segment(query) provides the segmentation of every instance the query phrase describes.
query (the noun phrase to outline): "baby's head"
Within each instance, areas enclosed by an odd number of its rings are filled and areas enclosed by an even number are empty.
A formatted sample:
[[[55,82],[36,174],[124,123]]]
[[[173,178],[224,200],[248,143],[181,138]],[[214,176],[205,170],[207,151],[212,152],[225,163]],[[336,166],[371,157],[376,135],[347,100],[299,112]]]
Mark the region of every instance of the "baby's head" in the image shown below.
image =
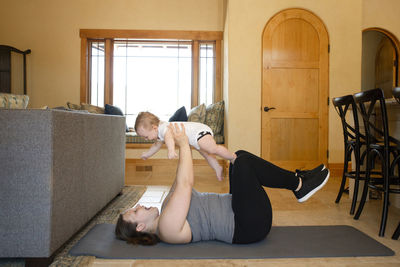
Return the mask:
[[[158,126],[160,122],[159,118],[153,114],[149,112],[140,112],[137,117],[136,119],[135,126],[135,130],[138,135],[144,137],[148,140],[156,140],[158,136]]]

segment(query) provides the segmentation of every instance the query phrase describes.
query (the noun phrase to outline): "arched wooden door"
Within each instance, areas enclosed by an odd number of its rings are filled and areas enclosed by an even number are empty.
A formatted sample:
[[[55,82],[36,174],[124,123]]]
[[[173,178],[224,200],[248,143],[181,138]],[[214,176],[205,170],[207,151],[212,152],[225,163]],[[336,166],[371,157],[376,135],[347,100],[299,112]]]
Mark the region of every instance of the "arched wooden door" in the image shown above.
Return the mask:
[[[262,96],[262,150],[262,157],[282,167],[290,169],[301,168],[310,168],[322,162],[327,164],[328,142],[328,54],[329,45],[328,36],[325,26],[319,18],[310,12],[302,9],[289,9],[276,14],[267,24],[264,30],[262,45],[263,49]]]

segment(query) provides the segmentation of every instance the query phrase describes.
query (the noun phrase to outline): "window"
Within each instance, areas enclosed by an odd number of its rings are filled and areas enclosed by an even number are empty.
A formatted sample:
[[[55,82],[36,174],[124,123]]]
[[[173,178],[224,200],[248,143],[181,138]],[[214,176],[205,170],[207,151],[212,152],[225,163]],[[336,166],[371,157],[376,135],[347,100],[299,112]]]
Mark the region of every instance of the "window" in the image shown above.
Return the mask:
[[[104,56],[105,47],[104,42],[95,41],[91,42],[91,46],[90,48],[91,52],[90,63],[90,99],[91,104],[99,106],[104,106],[104,65],[105,54]]]
[[[163,120],[167,120],[180,106],[185,106],[187,111],[201,103],[209,104],[221,100],[221,62],[221,46],[222,32],[153,31],[81,30],[82,48],[81,75],[81,102],[85,102],[100,106],[110,104],[120,107],[126,116],[128,125],[133,126],[138,112],[146,110],[154,113]]]

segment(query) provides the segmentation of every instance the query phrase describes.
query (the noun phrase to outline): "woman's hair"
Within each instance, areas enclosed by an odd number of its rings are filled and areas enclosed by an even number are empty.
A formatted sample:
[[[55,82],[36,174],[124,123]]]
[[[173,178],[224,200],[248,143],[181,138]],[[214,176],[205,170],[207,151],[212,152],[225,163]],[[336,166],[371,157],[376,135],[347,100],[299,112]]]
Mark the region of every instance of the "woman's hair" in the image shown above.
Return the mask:
[[[124,215],[120,214],[116,225],[115,232],[116,236],[118,239],[128,241],[126,242],[131,244],[148,245],[154,245],[161,241],[160,240],[158,236],[156,234],[144,232],[140,232],[136,230],[137,224],[138,223],[131,223],[124,220],[123,221],[123,216]]]
[[[155,115],[149,112],[140,112],[137,117],[136,120],[134,128],[136,132],[139,126],[143,126],[146,128],[148,128],[153,125],[159,125],[160,121],[160,119]]]

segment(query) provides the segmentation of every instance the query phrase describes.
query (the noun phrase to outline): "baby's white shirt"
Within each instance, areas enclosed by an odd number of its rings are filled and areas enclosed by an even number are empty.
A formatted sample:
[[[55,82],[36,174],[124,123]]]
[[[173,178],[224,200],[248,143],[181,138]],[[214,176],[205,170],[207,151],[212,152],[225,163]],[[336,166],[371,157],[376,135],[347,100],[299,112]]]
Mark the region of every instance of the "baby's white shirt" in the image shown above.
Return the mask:
[[[173,123],[179,123],[177,124],[183,123],[183,124],[185,128],[186,135],[188,136],[189,144],[195,148],[195,149],[200,150],[197,139],[200,137],[205,135],[201,133],[203,132],[209,132],[213,137],[213,133],[210,127],[204,124],[196,122],[171,122]],[[167,128],[170,122],[160,121],[158,128],[158,139],[164,142],[164,139]]]

